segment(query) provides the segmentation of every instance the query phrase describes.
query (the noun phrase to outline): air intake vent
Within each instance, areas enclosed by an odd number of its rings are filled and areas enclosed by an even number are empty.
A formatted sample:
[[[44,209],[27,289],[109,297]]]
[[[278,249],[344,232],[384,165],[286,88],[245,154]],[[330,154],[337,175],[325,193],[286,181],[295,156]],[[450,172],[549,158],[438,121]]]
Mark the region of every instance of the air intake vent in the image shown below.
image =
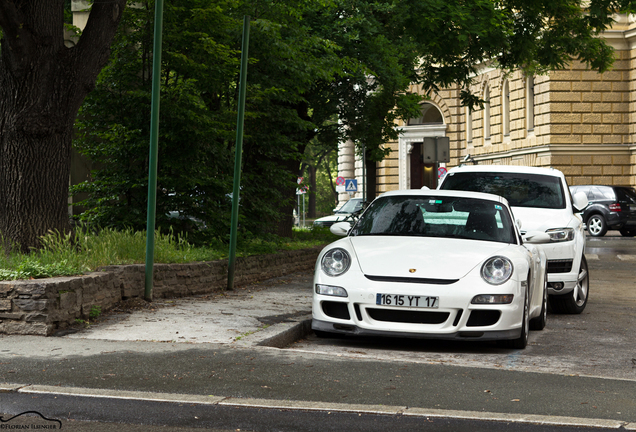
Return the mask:
[[[375,276],[371,275],[365,275],[366,278],[373,281],[384,282],[407,283],[427,284],[442,285],[449,285],[455,283],[460,279],[444,279],[422,278],[400,277]]]
[[[572,269],[573,260],[547,260],[547,269],[548,273],[569,273]]]
[[[437,312],[417,311],[403,310],[377,309],[367,308],[366,311],[371,318],[377,321],[390,322],[417,324],[440,324],[445,322],[448,318],[450,314],[447,312]]]

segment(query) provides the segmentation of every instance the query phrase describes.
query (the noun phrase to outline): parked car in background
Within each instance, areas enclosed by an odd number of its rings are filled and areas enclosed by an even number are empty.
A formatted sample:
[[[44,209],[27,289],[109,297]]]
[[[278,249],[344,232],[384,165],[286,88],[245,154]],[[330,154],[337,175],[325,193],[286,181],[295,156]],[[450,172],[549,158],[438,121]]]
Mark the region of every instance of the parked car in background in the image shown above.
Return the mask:
[[[315,220],[313,224],[317,226],[330,227],[335,223],[343,220],[349,216],[353,213],[357,212],[363,209],[363,198],[350,198],[344,205],[338,209],[334,209],[334,214],[332,215],[323,217]]]
[[[508,200],[515,218],[521,222],[521,233],[528,231],[543,231],[551,237],[550,243],[543,245],[548,261],[548,288],[549,300],[552,310],[557,313],[580,313],[586,308],[589,286],[589,278],[587,262],[585,258],[585,236],[584,225],[580,214],[588,204],[587,196],[583,193],[570,194],[565,177],[561,171],[550,168],[498,165],[474,165],[457,167],[450,170],[438,188],[444,190],[463,190],[489,193],[502,196]]]
[[[590,203],[582,214],[583,221],[586,223],[588,233],[592,236],[597,237],[604,236],[608,230],[619,230],[622,236],[636,236],[636,192],[632,187],[597,185],[578,185],[569,187],[572,194],[579,192],[585,193]]]
[[[522,239],[505,198],[494,195],[461,191],[438,191],[429,189],[393,191],[385,193],[373,201],[354,226],[350,221],[338,222],[331,227],[332,233],[346,237],[327,246],[320,254],[315,268],[312,329],[319,336],[338,334],[452,339],[457,340],[495,340],[507,347],[522,349],[527,345],[529,329],[540,330],[545,327],[547,317],[546,258],[543,249],[532,243],[550,242],[550,237],[545,232],[530,232]]]

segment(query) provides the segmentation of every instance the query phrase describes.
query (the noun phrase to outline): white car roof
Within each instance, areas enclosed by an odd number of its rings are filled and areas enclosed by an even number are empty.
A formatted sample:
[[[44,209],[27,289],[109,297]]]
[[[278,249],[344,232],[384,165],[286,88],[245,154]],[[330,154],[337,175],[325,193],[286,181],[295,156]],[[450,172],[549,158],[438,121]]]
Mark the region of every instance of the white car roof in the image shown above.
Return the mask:
[[[474,198],[499,202],[509,206],[508,201],[504,198],[500,196],[488,193],[452,190],[414,189],[409,189],[405,190],[400,190],[388,191],[377,197],[396,196],[423,196],[446,197],[453,197]]]
[[[462,166],[456,167],[449,170],[448,174],[459,172],[501,172],[510,173],[533,174],[537,174],[554,176],[562,178],[565,178],[563,173],[559,170],[554,168],[535,167],[508,165],[464,165]]]

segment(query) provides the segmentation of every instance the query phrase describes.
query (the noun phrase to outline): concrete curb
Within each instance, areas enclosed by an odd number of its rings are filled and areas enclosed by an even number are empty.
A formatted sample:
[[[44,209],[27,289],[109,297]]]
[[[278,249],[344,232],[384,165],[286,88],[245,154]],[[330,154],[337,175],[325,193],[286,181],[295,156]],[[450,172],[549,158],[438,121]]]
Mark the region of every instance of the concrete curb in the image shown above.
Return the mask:
[[[232,343],[234,345],[244,347],[252,347],[256,346],[278,348],[285,348],[297,340],[305,338],[311,331],[311,315],[310,313],[288,321],[275,324],[244,336]]]
[[[311,331],[311,317],[309,314],[309,318],[306,318],[296,323],[291,324],[284,330],[277,333],[277,334],[262,341],[257,344],[259,346],[263,346],[279,348],[285,348],[297,340],[305,338]]]
[[[211,405],[231,406],[249,408],[284,409],[288,410],[342,412],[378,415],[398,415],[424,417],[483,420],[512,423],[580,427],[590,427],[606,429],[615,429],[636,430],[636,423],[629,423],[618,420],[523,414],[446,410],[401,406],[332,403],[309,401],[299,401],[240,398],[209,395],[195,395],[126,391],[113,390],[5,383],[0,383],[0,393],[14,392],[28,394],[43,394],[99,398],[109,398],[146,401],[152,402],[189,403]],[[302,328],[308,322],[305,320],[295,326]]]

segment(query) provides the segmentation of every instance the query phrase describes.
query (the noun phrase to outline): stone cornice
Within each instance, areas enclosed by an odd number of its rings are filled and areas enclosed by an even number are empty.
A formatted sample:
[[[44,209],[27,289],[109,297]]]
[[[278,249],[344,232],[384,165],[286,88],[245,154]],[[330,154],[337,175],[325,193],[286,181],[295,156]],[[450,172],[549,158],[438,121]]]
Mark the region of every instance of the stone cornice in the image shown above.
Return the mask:
[[[579,145],[575,146],[567,145],[547,145],[492,153],[471,155],[474,160],[479,161],[484,161],[503,158],[513,158],[531,154],[548,153],[554,154],[565,153],[571,153],[575,152],[579,155],[617,154],[623,153],[627,155],[632,154],[636,154],[636,145],[631,144],[629,145]]]

